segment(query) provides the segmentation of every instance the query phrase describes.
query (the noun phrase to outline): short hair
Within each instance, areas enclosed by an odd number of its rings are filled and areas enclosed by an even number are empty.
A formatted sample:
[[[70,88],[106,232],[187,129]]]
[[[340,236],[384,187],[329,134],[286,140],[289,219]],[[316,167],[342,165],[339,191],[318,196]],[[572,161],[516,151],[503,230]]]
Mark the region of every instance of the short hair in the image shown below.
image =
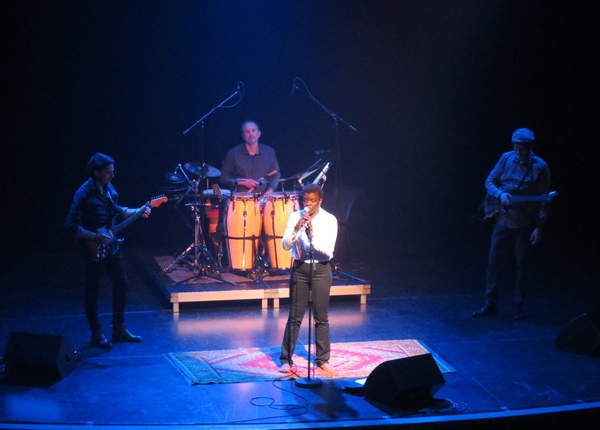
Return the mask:
[[[255,124],[257,129],[260,131],[260,127],[258,123],[256,121],[252,120],[246,120],[242,123],[241,128],[241,132],[243,133],[244,128],[247,124],[251,123]]]
[[[318,194],[320,200],[321,199],[323,198],[323,191],[321,187],[319,185],[315,184],[306,184],[303,189],[301,193],[303,197],[308,193],[314,193]]]
[[[114,163],[114,159],[107,155],[100,153],[96,153],[89,160],[87,165],[88,173],[90,177],[94,177],[94,172],[102,170],[106,166]]]

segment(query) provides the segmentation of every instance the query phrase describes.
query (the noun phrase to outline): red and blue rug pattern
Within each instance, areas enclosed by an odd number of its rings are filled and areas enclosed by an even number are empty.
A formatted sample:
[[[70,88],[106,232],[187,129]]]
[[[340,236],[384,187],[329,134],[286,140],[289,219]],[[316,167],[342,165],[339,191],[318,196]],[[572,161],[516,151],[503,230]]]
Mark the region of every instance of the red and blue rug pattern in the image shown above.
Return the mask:
[[[244,348],[228,350],[214,350],[165,354],[166,358],[177,368],[191,385],[207,384],[269,381],[276,379],[294,379],[298,377],[306,377],[308,369],[307,350],[299,344],[294,355],[293,373],[286,375],[278,372],[280,347],[254,348]],[[454,369],[416,339],[392,340],[357,342],[332,343],[330,364],[333,368],[333,372],[324,372],[311,362],[311,376],[324,379],[365,378],[380,364],[386,361],[431,353],[442,373],[454,372]],[[314,354],[314,345],[310,352]]]

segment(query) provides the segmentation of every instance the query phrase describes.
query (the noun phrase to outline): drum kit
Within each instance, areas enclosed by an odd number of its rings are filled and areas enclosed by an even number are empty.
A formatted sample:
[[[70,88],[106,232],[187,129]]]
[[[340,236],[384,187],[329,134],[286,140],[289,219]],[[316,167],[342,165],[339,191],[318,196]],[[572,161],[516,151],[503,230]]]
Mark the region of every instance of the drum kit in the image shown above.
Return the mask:
[[[175,257],[173,262],[163,270],[168,274],[179,264],[192,264],[198,273],[182,282],[186,282],[193,278],[204,276],[212,277],[227,282],[221,275],[222,272],[239,272],[259,282],[266,274],[273,274],[291,269],[292,265],[291,252],[284,250],[281,243],[289,215],[300,208],[300,200],[298,191],[273,192],[265,195],[248,192],[236,192],[234,182],[231,190],[221,189],[216,182],[211,187],[209,178],[217,178],[222,174],[218,169],[205,163],[178,164],[174,172],[165,174],[168,184],[165,191],[174,194],[170,200],[182,205],[190,210],[193,221],[194,240],[185,250]],[[303,179],[320,169],[314,165],[304,172],[279,180],[283,191],[285,183],[293,181],[295,190],[301,188]],[[320,181],[329,166],[329,162],[323,166],[318,178]]]

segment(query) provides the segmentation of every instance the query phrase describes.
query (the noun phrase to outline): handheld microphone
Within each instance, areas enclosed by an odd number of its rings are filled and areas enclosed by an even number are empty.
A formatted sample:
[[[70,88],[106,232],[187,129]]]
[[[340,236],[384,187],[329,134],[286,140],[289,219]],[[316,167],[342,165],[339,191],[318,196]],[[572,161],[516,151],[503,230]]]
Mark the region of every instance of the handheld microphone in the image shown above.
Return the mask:
[[[310,220],[306,220],[303,225],[308,235],[311,231],[311,224]],[[305,209],[302,209],[301,217],[303,217],[307,214],[309,214],[309,212],[308,208],[303,208]]]

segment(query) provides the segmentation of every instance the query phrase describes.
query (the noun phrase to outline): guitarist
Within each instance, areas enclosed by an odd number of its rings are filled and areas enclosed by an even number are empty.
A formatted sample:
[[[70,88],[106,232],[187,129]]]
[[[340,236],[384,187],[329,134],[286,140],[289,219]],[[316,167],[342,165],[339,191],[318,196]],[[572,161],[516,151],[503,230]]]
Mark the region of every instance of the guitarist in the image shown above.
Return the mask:
[[[136,210],[118,205],[118,194],[111,182],[114,177],[114,160],[105,154],[95,153],[89,161],[87,167],[90,177],[75,193],[73,202],[65,222],[65,227],[82,247],[84,260],[85,282],[84,304],[87,320],[92,333],[90,342],[92,346],[108,349],[112,348],[112,342],[142,342],[141,337],[131,334],[124,325],[124,318],[128,278],[126,273],[122,254],[117,245],[106,248],[106,255],[100,255],[100,248],[115,242],[111,232],[117,217],[127,218],[139,211],[144,211],[142,217],[149,217],[151,210],[147,205]],[[97,304],[102,271],[106,272],[113,288],[112,307],[112,341],[107,340],[103,333],[99,317]]]
[[[473,313],[473,317],[485,317],[497,314],[499,293],[498,288],[501,275],[505,272],[503,264],[511,257],[516,260],[516,276],[513,301],[514,320],[520,320],[524,318],[523,304],[529,276],[532,247],[541,241],[542,227],[547,215],[547,204],[535,200],[521,203],[511,202],[512,196],[540,196],[548,193],[550,184],[550,170],[545,161],[533,153],[533,146],[535,141],[534,132],[525,128],[519,128],[512,135],[513,150],[502,155],[488,176],[485,185],[488,194],[487,199],[497,200],[499,209],[492,214],[495,222],[491,239],[486,276],[485,305]]]

